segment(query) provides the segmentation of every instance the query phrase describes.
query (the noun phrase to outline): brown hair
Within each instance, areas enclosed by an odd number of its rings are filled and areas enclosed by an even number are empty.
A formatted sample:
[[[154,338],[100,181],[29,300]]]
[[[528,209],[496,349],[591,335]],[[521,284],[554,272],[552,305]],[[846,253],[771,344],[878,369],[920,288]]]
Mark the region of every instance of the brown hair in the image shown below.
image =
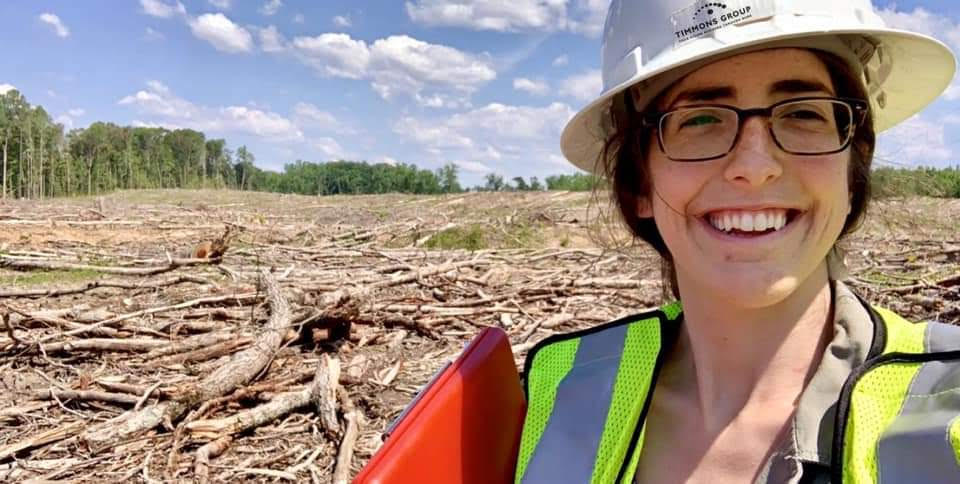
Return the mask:
[[[640,218],[637,213],[638,202],[648,200],[651,192],[649,167],[646,161],[649,149],[650,131],[642,125],[641,120],[644,115],[635,110],[628,90],[613,99],[609,114],[613,133],[607,138],[600,160],[606,179],[610,181],[612,203],[616,206],[623,221],[635,238],[639,238],[651,245],[662,256],[662,275],[664,283],[664,294],[679,299],[676,272],[671,255],[652,218]],[[870,197],[870,169],[876,139],[872,115],[868,110],[865,120],[858,125],[851,143],[851,160],[848,173],[851,210],[841,231],[841,238],[855,230],[864,217]],[[862,99],[868,99],[862,83],[846,62],[836,55],[822,51],[812,51],[826,65],[838,96]],[[654,108],[661,101],[659,97],[649,104]]]

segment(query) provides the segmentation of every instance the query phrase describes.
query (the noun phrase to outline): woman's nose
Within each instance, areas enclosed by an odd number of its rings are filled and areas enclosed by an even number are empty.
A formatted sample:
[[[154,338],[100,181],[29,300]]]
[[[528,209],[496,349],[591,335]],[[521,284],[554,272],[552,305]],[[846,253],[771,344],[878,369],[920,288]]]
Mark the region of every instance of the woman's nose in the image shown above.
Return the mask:
[[[746,120],[743,124],[736,144],[728,157],[728,162],[724,172],[725,177],[731,182],[753,186],[760,186],[776,179],[782,174],[783,168],[781,160],[783,153],[779,148],[773,138],[766,118],[758,116]]]

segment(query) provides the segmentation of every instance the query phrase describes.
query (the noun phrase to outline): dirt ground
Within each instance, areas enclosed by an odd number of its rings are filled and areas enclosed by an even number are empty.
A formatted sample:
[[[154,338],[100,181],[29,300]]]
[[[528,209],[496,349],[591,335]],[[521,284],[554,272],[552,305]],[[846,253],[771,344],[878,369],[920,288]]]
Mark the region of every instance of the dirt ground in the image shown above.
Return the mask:
[[[485,326],[501,327],[509,333],[518,364],[532,344],[552,334],[595,325],[661,304],[660,263],[653,250],[628,245],[604,201],[583,193],[475,193],[441,196],[402,195],[311,197],[224,191],[157,190],[60,200],[0,202],[0,439],[0,481],[36,480],[169,482],[274,481],[340,482],[355,475],[381,444],[383,431],[429,378]],[[876,201],[860,230],[843,242],[851,275],[847,283],[867,299],[913,319],[960,323],[960,200],[910,199]]]

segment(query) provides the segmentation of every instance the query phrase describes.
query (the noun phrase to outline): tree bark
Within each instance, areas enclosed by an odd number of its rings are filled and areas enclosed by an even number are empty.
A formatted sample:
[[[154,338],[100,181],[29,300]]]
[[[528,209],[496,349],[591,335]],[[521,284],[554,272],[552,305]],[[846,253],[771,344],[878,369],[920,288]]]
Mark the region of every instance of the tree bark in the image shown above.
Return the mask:
[[[9,127],[7,127],[4,134],[2,175],[3,179],[2,184],[2,199],[7,199],[7,163],[8,147]]]
[[[38,188],[39,192],[38,194],[41,201],[44,197],[44,142],[43,137],[44,131],[43,126],[41,126],[40,133],[40,148],[39,173]]]
[[[23,198],[24,181],[23,156],[23,127],[21,126],[19,130],[19,139],[20,141],[18,147],[18,172],[19,174],[17,182],[17,198]]]

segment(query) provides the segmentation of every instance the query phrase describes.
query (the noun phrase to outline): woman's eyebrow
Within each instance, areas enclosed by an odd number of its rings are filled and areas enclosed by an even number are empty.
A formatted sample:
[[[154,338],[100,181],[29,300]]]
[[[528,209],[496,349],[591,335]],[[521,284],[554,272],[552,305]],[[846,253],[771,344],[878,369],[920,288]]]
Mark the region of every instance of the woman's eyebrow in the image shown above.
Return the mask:
[[[735,97],[736,91],[733,87],[727,86],[713,86],[709,87],[693,88],[682,91],[674,97],[670,104],[673,105],[679,102],[706,102],[715,101],[719,99]]]
[[[832,95],[833,91],[824,84],[819,81],[814,80],[792,79],[774,82],[769,89],[770,94],[793,94],[819,92],[827,93]]]

